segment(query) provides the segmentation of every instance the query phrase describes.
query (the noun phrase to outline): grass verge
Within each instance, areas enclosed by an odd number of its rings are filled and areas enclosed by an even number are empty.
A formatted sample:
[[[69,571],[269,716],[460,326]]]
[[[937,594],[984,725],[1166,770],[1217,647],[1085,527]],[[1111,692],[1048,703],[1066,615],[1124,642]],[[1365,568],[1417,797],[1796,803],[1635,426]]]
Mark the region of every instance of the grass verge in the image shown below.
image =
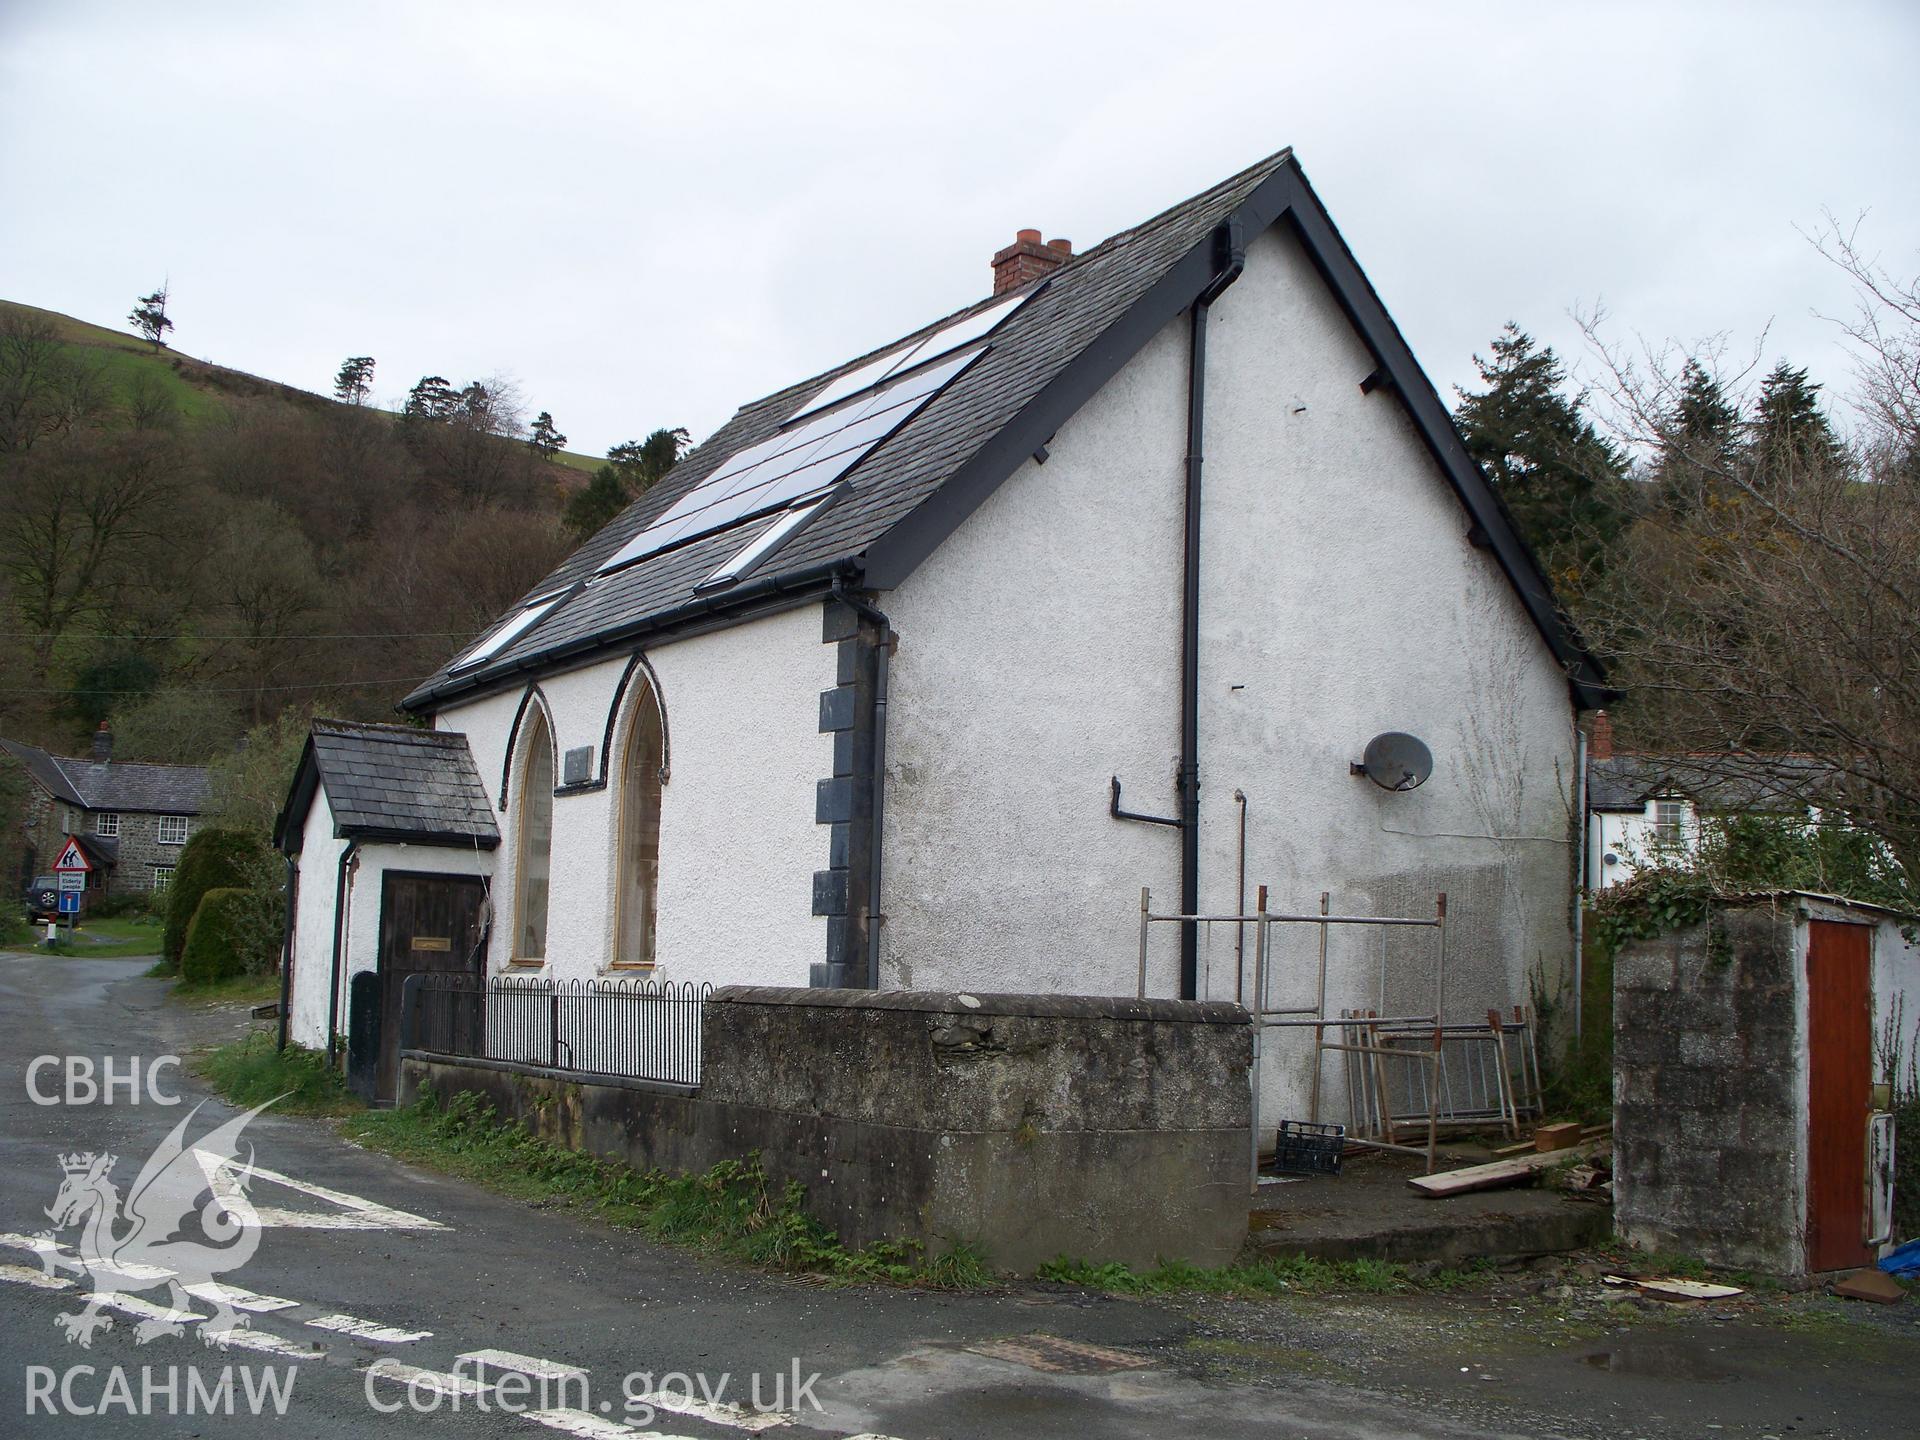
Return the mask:
[[[215,981],[196,983],[182,979],[170,993],[171,998],[198,1004],[243,1004],[251,1006],[279,1001],[281,991],[281,978],[276,974],[234,976]],[[153,976],[170,977],[178,973],[157,966],[145,973]]]
[[[272,1035],[261,1032],[199,1054],[193,1064],[219,1094],[232,1103],[250,1108],[275,1099],[277,1112],[312,1115],[337,1115],[360,1109],[360,1104],[347,1090],[338,1073],[329,1067],[321,1053],[291,1044],[283,1051],[277,1049]]]
[[[33,927],[17,938],[10,930],[2,943],[21,949],[30,949],[35,953],[77,958],[109,959],[142,957],[156,954],[162,946],[160,922],[144,917],[117,917],[85,920],[75,940],[59,940],[51,946],[35,937],[44,934],[44,927]]]
[[[1418,1275],[1404,1265],[1374,1260],[1329,1261],[1298,1255],[1265,1257],[1215,1269],[1181,1262],[1163,1262],[1145,1271],[1116,1262],[1097,1264],[1062,1256],[1040,1267],[1035,1278],[1120,1294],[1144,1296],[1180,1295],[1212,1295],[1230,1298],[1259,1298],[1280,1295],[1362,1294],[1379,1295],[1453,1290],[1467,1284],[1491,1267],[1479,1265]]]
[[[804,1189],[795,1182],[780,1188],[765,1173],[757,1157],[725,1162],[698,1176],[647,1172],[557,1146],[535,1137],[519,1123],[500,1125],[492,1108],[465,1092],[443,1103],[429,1093],[411,1107],[356,1115],[342,1124],[343,1134],[369,1147],[476,1182],[492,1190],[550,1208],[566,1208],[651,1237],[750,1265],[841,1282],[873,1281],[938,1289],[970,1289],[990,1285],[993,1280],[980,1252],[961,1242],[938,1256],[926,1256],[917,1244],[882,1242],[851,1251],[803,1209]]]

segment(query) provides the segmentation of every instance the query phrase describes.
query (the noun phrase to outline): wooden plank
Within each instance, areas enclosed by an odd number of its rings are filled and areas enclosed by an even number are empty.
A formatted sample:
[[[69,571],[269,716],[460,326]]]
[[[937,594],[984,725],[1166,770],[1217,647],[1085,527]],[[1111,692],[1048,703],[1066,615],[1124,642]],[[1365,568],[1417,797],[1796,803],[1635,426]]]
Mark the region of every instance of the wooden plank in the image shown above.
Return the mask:
[[[1552,1152],[1539,1152],[1434,1175],[1408,1177],[1407,1184],[1429,1197],[1438,1198],[1521,1183],[1537,1172],[1589,1151],[1593,1148],[1594,1142],[1586,1142],[1581,1145]]]

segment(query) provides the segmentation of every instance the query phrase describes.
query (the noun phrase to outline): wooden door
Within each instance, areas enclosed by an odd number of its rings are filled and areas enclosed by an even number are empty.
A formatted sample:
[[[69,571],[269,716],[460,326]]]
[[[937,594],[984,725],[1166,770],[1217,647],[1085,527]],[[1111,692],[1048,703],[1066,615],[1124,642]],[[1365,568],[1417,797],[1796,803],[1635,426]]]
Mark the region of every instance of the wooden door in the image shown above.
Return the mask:
[[[383,874],[380,929],[379,966],[382,981],[380,1047],[375,1099],[384,1103],[394,1099],[400,1038],[400,1008],[406,977],[418,973],[480,974],[484,969],[486,890],[479,877],[390,871]]]
[[[1871,928],[1863,925],[1812,920],[1807,963],[1809,990],[1808,1269],[1819,1272],[1871,1264],[1865,1236],[1866,1130],[1872,1081]]]

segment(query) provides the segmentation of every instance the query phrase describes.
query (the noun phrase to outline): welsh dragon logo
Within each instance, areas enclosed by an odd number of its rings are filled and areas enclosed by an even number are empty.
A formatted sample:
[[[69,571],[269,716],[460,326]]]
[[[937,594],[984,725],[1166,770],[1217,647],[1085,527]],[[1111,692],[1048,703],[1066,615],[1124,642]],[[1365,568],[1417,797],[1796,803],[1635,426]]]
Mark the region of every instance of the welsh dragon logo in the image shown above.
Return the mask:
[[[38,1252],[47,1275],[69,1268],[90,1282],[91,1292],[84,1310],[55,1317],[66,1338],[90,1349],[96,1331],[113,1328],[113,1316],[101,1312],[125,1294],[167,1287],[169,1309],[139,1323],[134,1334],[142,1345],[162,1334],[180,1337],[190,1316],[189,1289],[217,1305],[217,1313],[200,1328],[204,1344],[226,1347],[234,1331],[250,1322],[236,1312],[213,1277],[242,1267],[258,1249],[260,1223],[245,1189],[252,1176],[252,1147],[244,1165],[237,1167],[241,1132],[272,1100],[231,1120],[190,1145],[184,1137],[200,1105],[181,1120],[145,1162],[125,1198],[110,1177],[119,1157],[99,1151],[60,1155],[63,1180],[51,1206],[44,1210],[54,1227],[37,1235]],[[76,1227],[81,1231],[70,1255],[56,1240],[57,1233]]]

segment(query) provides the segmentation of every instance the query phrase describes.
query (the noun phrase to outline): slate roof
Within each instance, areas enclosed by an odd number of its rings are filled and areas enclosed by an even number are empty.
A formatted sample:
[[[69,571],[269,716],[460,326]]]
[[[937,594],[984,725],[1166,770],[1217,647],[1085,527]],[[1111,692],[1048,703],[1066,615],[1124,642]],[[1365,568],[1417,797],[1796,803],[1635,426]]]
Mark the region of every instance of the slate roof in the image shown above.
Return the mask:
[[[297,842],[314,795],[322,786],[334,817],[335,835],[492,849],[500,842],[489,800],[464,735],[405,726],[315,719],[285,808],[276,824],[275,843]]]
[[[40,786],[63,802],[93,811],[197,815],[204,811],[208,790],[207,770],[203,767],[83,759],[59,756],[22,742],[0,739],[0,747],[17,759]]]
[[[1764,756],[1626,753],[1589,761],[1589,808],[1596,811],[1641,811],[1654,798],[1685,797],[1707,811],[1727,814],[1802,811],[1831,775],[1831,766],[1808,757],[1791,755]]]
[[[687,621],[838,581],[883,590],[897,582],[1161,328],[1189,307],[1219,269],[1219,236],[1230,223],[1249,239],[1290,214],[1471,514],[1573,679],[1583,705],[1604,700],[1603,673],[1562,620],[1546,583],[1502,505],[1465,451],[1443,406],[1312,194],[1290,150],[1281,152],[1136,227],[1096,245],[1025,289],[1029,298],[993,335],[982,357],[849,472],[846,492],[779,547],[765,564],[725,592],[700,594],[695,588],[778,517],[706,536],[596,579],[598,565],[739,451],[766,438],[836,377],[1005,298],[991,297],[838,367],[747,405],[643,497],[564,561],[520,602],[570,591],[552,611],[486,662],[455,674],[445,667],[401,702],[404,709],[425,710],[455,695],[498,689]]]

